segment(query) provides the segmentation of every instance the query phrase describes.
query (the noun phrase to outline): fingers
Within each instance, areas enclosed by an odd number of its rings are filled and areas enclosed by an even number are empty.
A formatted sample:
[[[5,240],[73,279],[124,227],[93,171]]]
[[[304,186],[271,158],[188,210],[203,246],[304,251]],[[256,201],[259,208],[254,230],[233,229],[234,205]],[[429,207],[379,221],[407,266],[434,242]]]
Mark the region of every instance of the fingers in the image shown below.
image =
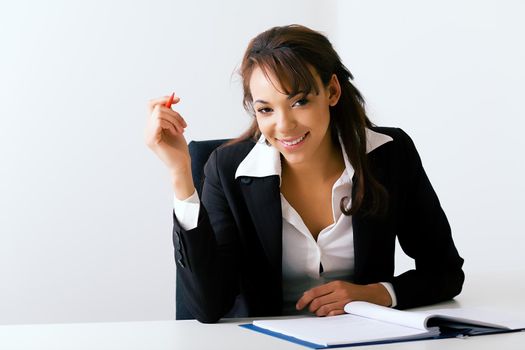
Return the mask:
[[[158,103],[154,108],[150,118],[161,120],[164,120],[172,124],[179,131],[177,132],[183,133],[185,128],[187,127],[187,123],[185,121],[179,113],[169,108],[165,107]]]
[[[343,309],[339,309],[330,311],[326,316],[333,316],[345,314],[344,307]]]
[[[182,134],[184,132],[184,128],[188,126],[185,121],[179,113],[166,106],[168,103],[177,104],[181,99],[173,94],[170,96],[164,96],[159,98],[153,99],[148,102],[148,107],[150,116],[153,120],[158,119],[162,119],[169,123],[173,124],[176,131]]]
[[[320,307],[314,312],[316,316],[329,316],[340,315],[346,312],[344,310],[346,304],[349,302],[345,301],[340,300],[333,303],[325,304]]]
[[[310,312],[315,313],[323,306],[329,304],[335,303],[335,302],[339,301],[338,295],[337,295],[336,291],[333,291],[328,294],[315,298],[309,303],[308,308]]]
[[[163,96],[163,97],[152,99],[148,102],[148,108],[149,114],[151,114],[156,106],[159,105],[164,107],[167,109],[172,109],[170,108],[165,107],[165,106],[168,101],[170,98],[170,96]],[[171,103],[176,104],[180,102],[180,98],[178,96],[174,96],[173,102]]]
[[[303,309],[303,308],[311,303],[314,299],[327,294],[332,293],[333,289],[330,284],[331,283],[327,283],[317,287],[315,287],[305,292],[301,298],[298,301],[296,305],[296,309],[299,310]]]
[[[149,148],[155,148],[164,140],[163,136],[168,136],[164,133],[166,132],[174,137],[184,134],[184,128],[181,122],[176,120],[171,116],[166,116],[158,113],[154,113],[148,120],[145,130],[145,141]]]
[[[156,148],[163,140],[164,131],[167,131],[175,137],[178,133],[176,129],[172,124],[168,122],[163,120],[159,120],[157,125],[150,131],[147,129],[145,133],[145,139],[146,145],[152,149]]]
[[[311,303],[309,310],[317,316],[332,316],[344,314],[346,312],[344,311],[345,305],[349,302],[346,300],[336,300],[333,302],[325,302],[319,303],[314,308]],[[314,299],[313,304],[318,300]],[[334,294],[336,293],[331,293]]]
[[[351,301],[360,299],[360,290],[362,286],[343,281],[333,281],[306,291],[297,303],[296,308],[300,310],[307,306],[310,312],[314,313],[318,316],[337,315],[344,313],[344,306]]]
[[[184,131],[184,127],[180,124],[164,117],[159,117],[159,125],[164,125],[169,124],[170,126],[170,130],[172,130],[173,128],[174,133],[173,133],[175,137],[178,134],[183,134],[185,130]]]
[[[145,141],[149,148],[155,149],[164,141],[166,141],[172,145],[174,141],[178,139],[184,132],[187,126],[186,122],[179,113],[165,106],[169,100],[170,101],[175,104],[181,101],[179,97],[164,96],[159,98],[153,99],[148,102],[149,115],[148,116],[145,131]]]
[[[185,121],[180,115],[180,114],[172,110],[168,110],[167,112],[161,113],[157,113],[156,116],[159,119],[165,120],[171,123],[178,129],[179,129],[181,133],[184,132],[184,128],[187,127],[187,123]]]
[[[338,301],[336,302],[323,305],[315,311],[316,316],[321,316],[319,317],[327,316],[331,316],[340,314],[344,313],[344,307],[347,303],[343,301]]]
[[[179,133],[180,133],[174,125],[168,121],[164,120],[159,120],[159,126],[164,130],[168,130],[175,136]]]

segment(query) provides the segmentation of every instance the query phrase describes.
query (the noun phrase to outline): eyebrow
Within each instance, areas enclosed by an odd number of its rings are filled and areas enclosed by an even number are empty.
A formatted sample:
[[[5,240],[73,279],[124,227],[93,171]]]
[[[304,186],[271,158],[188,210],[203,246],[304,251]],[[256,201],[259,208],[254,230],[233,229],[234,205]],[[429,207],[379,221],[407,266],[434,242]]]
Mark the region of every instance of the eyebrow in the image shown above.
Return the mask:
[[[300,91],[294,95],[288,95],[287,98],[289,100],[299,95],[308,96],[306,95],[309,95],[302,91]],[[264,100],[258,99],[254,101],[253,100],[253,104],[257,103],[268,104],[270,103]]]

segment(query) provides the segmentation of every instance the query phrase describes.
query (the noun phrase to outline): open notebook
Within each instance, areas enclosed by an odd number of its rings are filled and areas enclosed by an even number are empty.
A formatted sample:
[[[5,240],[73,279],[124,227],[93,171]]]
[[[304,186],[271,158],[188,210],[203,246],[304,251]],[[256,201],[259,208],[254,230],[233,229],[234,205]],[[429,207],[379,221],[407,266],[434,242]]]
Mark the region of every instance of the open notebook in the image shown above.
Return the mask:
[[[242,327],[271,335],[316,349],[342,346],[374,344],[415,340],[473,336],[483,334],[519,331],[525,329],[525,322],[514,317],[480,309],[439,309],[427,311],[401,311],[364,302],[351,302],[344,307],[347,314],[330,317],[323,317],[309,316],[297,318],[269,320],[256,320],[251,324],[243,324]]]

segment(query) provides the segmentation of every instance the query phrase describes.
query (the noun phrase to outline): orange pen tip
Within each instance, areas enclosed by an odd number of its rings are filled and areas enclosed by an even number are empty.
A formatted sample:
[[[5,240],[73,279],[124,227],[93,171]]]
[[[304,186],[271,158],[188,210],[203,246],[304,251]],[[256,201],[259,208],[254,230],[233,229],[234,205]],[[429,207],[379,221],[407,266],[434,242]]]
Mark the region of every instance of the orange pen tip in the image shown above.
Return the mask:
[[[170,108],[173,103],[174,97],[174,93],[172,93],[165,105],[166,107]]]

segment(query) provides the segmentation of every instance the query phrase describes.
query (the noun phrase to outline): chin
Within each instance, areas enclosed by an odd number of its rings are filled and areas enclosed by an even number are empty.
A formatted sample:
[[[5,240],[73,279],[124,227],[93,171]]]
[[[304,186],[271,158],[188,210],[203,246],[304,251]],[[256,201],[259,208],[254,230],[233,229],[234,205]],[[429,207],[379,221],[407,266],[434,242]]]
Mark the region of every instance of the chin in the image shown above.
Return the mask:
[[[305,157],[304,154],[290,154],[281,151],[280,153],[288,164],[299,164],[304,162],[305,161]]]

